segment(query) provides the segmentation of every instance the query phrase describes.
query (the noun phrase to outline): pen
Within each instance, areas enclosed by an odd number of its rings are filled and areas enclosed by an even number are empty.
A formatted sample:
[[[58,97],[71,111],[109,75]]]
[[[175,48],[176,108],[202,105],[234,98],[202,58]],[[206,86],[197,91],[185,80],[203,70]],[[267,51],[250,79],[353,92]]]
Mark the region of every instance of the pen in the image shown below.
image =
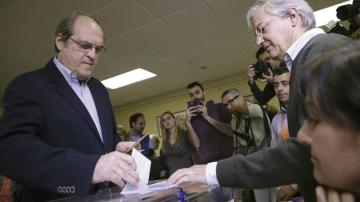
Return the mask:
[[[130,153],[134,147],[135,147],[140,144],[141,141],[146,138],[149,134],[147,134],[138,139],[135,143],[126,153]]]

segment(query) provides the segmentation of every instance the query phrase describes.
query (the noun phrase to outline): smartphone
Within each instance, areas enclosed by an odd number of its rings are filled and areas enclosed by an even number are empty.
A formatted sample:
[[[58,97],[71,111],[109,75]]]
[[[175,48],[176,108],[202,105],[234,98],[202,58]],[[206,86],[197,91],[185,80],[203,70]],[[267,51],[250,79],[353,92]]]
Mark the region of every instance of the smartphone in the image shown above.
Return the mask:
[[[199,106],[203,106],[203,102],[202,101],[204,100],[196,98],[195,99],[187,102],[188,108],[193,107]]]

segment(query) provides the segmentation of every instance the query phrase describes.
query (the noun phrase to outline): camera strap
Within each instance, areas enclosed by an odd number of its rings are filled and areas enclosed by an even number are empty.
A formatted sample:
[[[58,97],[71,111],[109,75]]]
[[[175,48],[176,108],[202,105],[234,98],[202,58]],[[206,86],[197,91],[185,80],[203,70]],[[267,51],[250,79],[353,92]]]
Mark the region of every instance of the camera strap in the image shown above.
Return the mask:
[[[241,118],[237,116],[236,126],[236,130],[233,130],[233,132],[235,135],[235,136],[245,140],[247,149],[248,149],[248,147],[254,146],[256,149],[255,139],[253,133],[252,127],[251,125],[251,121],[250,117],[245,118]],[[241,145],[239,141],[238,138],[236,138],[235,145],[235,152]],[[240,120],[244,119],[244,125],[242,121]]]
[[[263,108],[265,107],[260,106],[263,114],[263,120],[264,124],[265,134],[264,138],[259,146],[261,148],[267,147],[270,146],[271,140],[271,133],[269,123],[268,116],[265,109]]]
[[[232,130],[235,135],[235,136],[245,140],[248,148],[252,146],[255,147],[255,151],[257,151],[265,147],[266,147],[270,146],[271,138],[271,133],[269,123],[268,116],[265,110],[262,106],[259,107],[261,108],[263,115],[263,122],[265,133],[265,135],[262,141],[261,141],[260,145],[256,145],[250,117],[245,118],[241,118],[237,116],[236,126],[236,130]],[[240,145],[240,143],[236,137],[235,146],[235,151]],[[241,119],[245,119],[244,124],[243,126]]]

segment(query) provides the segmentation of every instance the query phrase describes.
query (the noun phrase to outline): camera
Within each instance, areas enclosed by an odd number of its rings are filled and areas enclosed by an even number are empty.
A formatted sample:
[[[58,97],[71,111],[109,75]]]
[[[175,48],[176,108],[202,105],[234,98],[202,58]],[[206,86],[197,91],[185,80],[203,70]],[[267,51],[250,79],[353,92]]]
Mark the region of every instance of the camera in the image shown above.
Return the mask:
[[[328,33],[335,33],[340,34],[345,36],[349,36],[350,34],[350,32],[339,22],[330,21],[325,27],[328,28],[327,34]]]
[[[187,102],[188,108],[192,107],[203,106],[203,100],[198,98],[194,98],[196,99]],[[199,115],[202,113],[200,112],[196,112],[197,115]]]
[[[263,60],[259,60],[254,64],[252,64],[252,66],[254,69],[255,73],[254,80],[259,79],[264,79],[263,76],[263,72],[265,75],[269,75],[268,69],[271,69],[271,64],[268,62]]]
[[[337,18],[343,21],[347,20],[350,24],[347,29],[342,29],[344,28],[331,30],[328,32],[331,32],[341,34],[355,39],[359,39],[360,37],[360,0],[354,0],[352,4],[348,4],[341,6],[339,6],[336,10],[337,14]]]
[[[343,20],[341,21],[347,20],[354,17],[359,14],[360,14],[360,0],[354,0],[353,3],[354,4],[348,4],[341,6],[336,9],[337,13],[337,15],[338,19]]]

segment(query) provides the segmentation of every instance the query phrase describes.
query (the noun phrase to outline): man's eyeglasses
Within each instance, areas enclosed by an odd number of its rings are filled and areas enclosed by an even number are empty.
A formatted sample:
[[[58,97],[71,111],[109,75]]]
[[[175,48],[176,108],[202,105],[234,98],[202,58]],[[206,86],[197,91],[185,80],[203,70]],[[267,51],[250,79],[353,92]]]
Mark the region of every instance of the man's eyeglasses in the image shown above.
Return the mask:
[[[261,38],[263,38],[263,35],[265,32],[266,27],[270,25],[275,18],[274,16],[272,19],[267,22],[263,23],[265,22],[259,24],[256,28],[255,31],[255,35],[256,39]]]
[[[233,102],[238,98],[239,98],[240,95],[238,95],[234,96],[231,100],[230,98],[227,103],[224,103],[225,108],[226,107]]]
[[[95,46],[92,44],[88,42],[84,41],[84,42],[82,41],[78,41],[70,37],[69,39],[76,43],[81,51],[85,52],[89,52],[90,51],[94,48],[95,49],[95,53],[98,54],[99,54],[103,51],[105,51],[105,47],[103,46]]]

